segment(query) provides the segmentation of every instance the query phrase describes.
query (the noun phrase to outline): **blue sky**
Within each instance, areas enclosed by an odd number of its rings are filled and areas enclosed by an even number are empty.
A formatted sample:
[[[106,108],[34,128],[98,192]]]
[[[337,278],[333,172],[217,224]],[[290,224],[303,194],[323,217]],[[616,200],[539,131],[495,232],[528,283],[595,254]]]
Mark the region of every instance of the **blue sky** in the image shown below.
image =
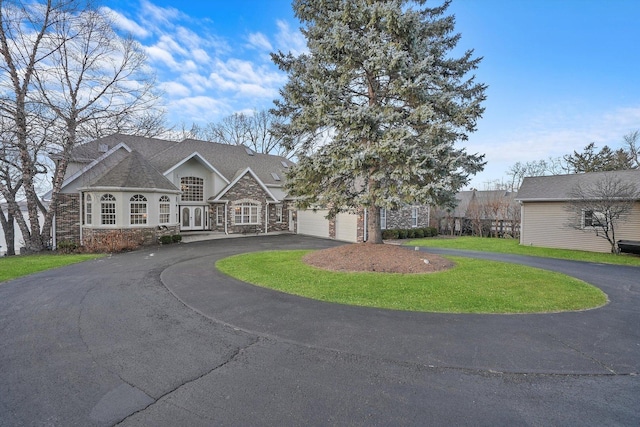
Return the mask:
[[[631,0],[454,0],[448,12],[456,15],[456,30],[462,34],[459,49],[471,49],[484,58],[476,73],[478,80],[489,85],[485,114],[465,145],[469,152],[485,153],[488,164],[473,180],[470,185],[483,190],[489,182],[501,179],[513,163],[559,156],[581,149],[590,142],[615,148],[622,146],[622,136],[640,127],[640,2]],[[270,61],[269,52],[277,50],[299,52],[305,48],[289,0],[193,0],[189,2],[170,0],[104,0],[103,4],[116,14],[118,26],[133,35],[145,49],[162,88],[170,124],[212,123],[234,112],[270,108],[286,78]]]

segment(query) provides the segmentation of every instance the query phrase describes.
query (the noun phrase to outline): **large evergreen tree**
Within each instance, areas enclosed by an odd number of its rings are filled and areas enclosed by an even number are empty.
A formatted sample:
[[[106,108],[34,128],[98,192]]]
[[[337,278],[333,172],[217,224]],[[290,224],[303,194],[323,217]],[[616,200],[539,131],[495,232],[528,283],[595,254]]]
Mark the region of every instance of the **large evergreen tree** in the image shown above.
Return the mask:
[[[321,205],[330,208],[330,215],[363,207],[367,208],[369,243],[382,243],[379,208],[395,209],[406,204],[451,203],[456,192],[469,181],[469,176],[483,169],[483,156],[467,154],[465,150],[455,146],[456,142],[465,141],[483,112],[482,102],[485,98],[485,85],[477,83],[470,73],[480,62],[470,50],[456,58],[452,52],[460,37],[454,30],[454,17],[445,15],[449,2],[435,8],[427,8],[424,0],[294,0],[293,7],[302,24],[309,51],[296,57],[281,52],[273,55],[274,62],[290,76],[273,111],[289,120],[278,128],[286,145],[297,148],[298,164],[288,173],[287,186],[302,207]]]

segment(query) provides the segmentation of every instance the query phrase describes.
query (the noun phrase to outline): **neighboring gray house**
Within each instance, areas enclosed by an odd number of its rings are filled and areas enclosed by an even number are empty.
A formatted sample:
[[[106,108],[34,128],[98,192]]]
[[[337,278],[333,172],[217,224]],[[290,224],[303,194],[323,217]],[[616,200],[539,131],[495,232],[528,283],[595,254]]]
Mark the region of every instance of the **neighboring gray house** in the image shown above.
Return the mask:
[[[634,182],[640,189],[640,170],[627,170],[623,171],[587,173],[578,174],[530,177],[525,177],[516,198],[521,203],[521,231],[520,244],[525,245],[582,250],[600,252],[610,252],[611,247],[607,240],[597,236],[591,225],[594,212],[582,212],[583,218],[578,223],[574,214],[569,209],[572,191],[578,183],[584,188],[594,184],[608,175],[627,182]],[[640,240],[640,200],[637,201],[627,219],[620,222],[616,230],[616,240]],[[576,229],[575,224],[581,224]]]
[[[77,146],[72,152],[70,164],[62,187],[60,204],[56,212],[56,235],[54,241],[68,240],[83,244],[92,239],[98,239],[115,230],[142,244],[154,243],[160,235],[199,230],[210,230],[228,233],[264,233],[294,229],[294,213],[291,200],[282,189],[284,173],[293,164],[284,157],[256,153],[244,146],[228,145],[188,139],[180,142],[117,134]]]

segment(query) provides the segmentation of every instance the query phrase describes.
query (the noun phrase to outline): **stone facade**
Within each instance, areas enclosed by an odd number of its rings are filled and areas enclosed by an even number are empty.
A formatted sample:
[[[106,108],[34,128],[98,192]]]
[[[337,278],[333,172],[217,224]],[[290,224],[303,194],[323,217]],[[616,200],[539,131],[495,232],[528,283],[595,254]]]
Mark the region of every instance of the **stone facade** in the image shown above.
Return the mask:
[[[430,210],[429,206],[422,205],[420,206],[408,206],[395,210],[386,209],[387,218],[386,219],[386,229],[400,229],[419,228],[430,227]],[[412,209],[417,209],[417,225],[413,226],[412,215]]]
[[[59,196],[59,202],[55,214],[56,237],[57,242],[64,241],[75,242],[73,243],[80,244],[80,226],[81,222],[80,215],[80,203],[78,194],[65,194],[61,193]]]
[[[238,233],[246,234],[251,233],[261,234],[265,232],[265,209],[266,209],[268,222],[267,227],[267,232],[278,231],[287,231],[289,228],[289,209],[294,209],[290,202],[286,202],[282,203],[282,217],[280,222],[277,221],[276,214],[277,208],[275,204],[267,203],[270,197],[251,174],[245,174],[232,188],[228,190],[224,197],[228,202],[225,204],[221,203],[212,205],[211,214],[211,229],[214,231],[225,232],[225,224],[219,224],[217,220],[219,207],[226,207],[226,231],[233,234]],[[235,224],[235,208],[242,203],[249,203],[257,205],[257,224]]]
[[[174,226],[145,227],[137,228],[103,229],[83,227],[83,231],[82,244],[86,246],[100,250],[107,250],[118,251],[126,249],[133,249],[139,246],[144,246],[156,244],[161,236],[180,234],[179,226]]]

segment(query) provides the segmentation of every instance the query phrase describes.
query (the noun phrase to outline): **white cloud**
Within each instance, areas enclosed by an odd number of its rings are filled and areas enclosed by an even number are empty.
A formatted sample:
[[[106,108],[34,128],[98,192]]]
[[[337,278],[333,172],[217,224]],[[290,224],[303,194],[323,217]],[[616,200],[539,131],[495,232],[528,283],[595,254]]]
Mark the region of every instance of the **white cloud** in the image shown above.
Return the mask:
[[[184,85],[177,82],[164,82],[159,85],[162,90],[170,97],[172,98],[187,97],[191,95],[190,89]]]
[[[483,130],[482,135],[471,135],[469,143],[465,144],[468,152],[486,154],[487,165],[484,172],[474,178],[474,186],[483,190],[483,183],[505,177],[507,169],[515,163],[561,157],[574,151],[581,152],[585,146],[593,141],[599,149],[606,145],[614,149],[622,147],[624,135],[640,127],[640,106],[630,107],[620,107],[606,111],[583,111],[584,106],[570,107],[549,106],[546,112],[531,116],[527,123],[517,123],[505,124],[501,129]]]
[[[277,21],[278,32],[275,37],[276,37],[277,48],[285,53],[290,52],[295,56],[308,51],[305,38],[299,30],[292,30],[287,22],[282,20]]]
[[[152,46],[144,48],[149,59],[153,62],[159,62],[163,64],[173,70],[179,70],[180,66],[171,53],[159,47],[155,46]]]
[[[267,37],[261,33],[252,33],[248,35],[248,40],[251,47],[261,50],[272,51],[273,48]]]
[[[191,117],[192,121],[204,123],[212,122],[218,120],[222,114],[226,114],[230,109],[227,103],[221,101],[215,98],[207,96],[198,96],[194,97],[186,97],[169,103],[169,108],[174,111],[181,111],[180,117]]]
[[[141,14],[145,19],[153,21],[156,25],[160,24],[171,27],[173,26],[173,22],[175,22],[179,19],[186,17],[184,14],[177,9],[171,7],[165,8],[157,6],[146,0],[142,0],[141,3]]]
[[[151,32],[147,30],[134,21],[128,18],[122,14],[111,9],[107,7],[101,7],[100,10],[110,16],[112,20],[115,27],[126,32],[131,34],[135,37],[140,38],[145,38],[151,35]]]

